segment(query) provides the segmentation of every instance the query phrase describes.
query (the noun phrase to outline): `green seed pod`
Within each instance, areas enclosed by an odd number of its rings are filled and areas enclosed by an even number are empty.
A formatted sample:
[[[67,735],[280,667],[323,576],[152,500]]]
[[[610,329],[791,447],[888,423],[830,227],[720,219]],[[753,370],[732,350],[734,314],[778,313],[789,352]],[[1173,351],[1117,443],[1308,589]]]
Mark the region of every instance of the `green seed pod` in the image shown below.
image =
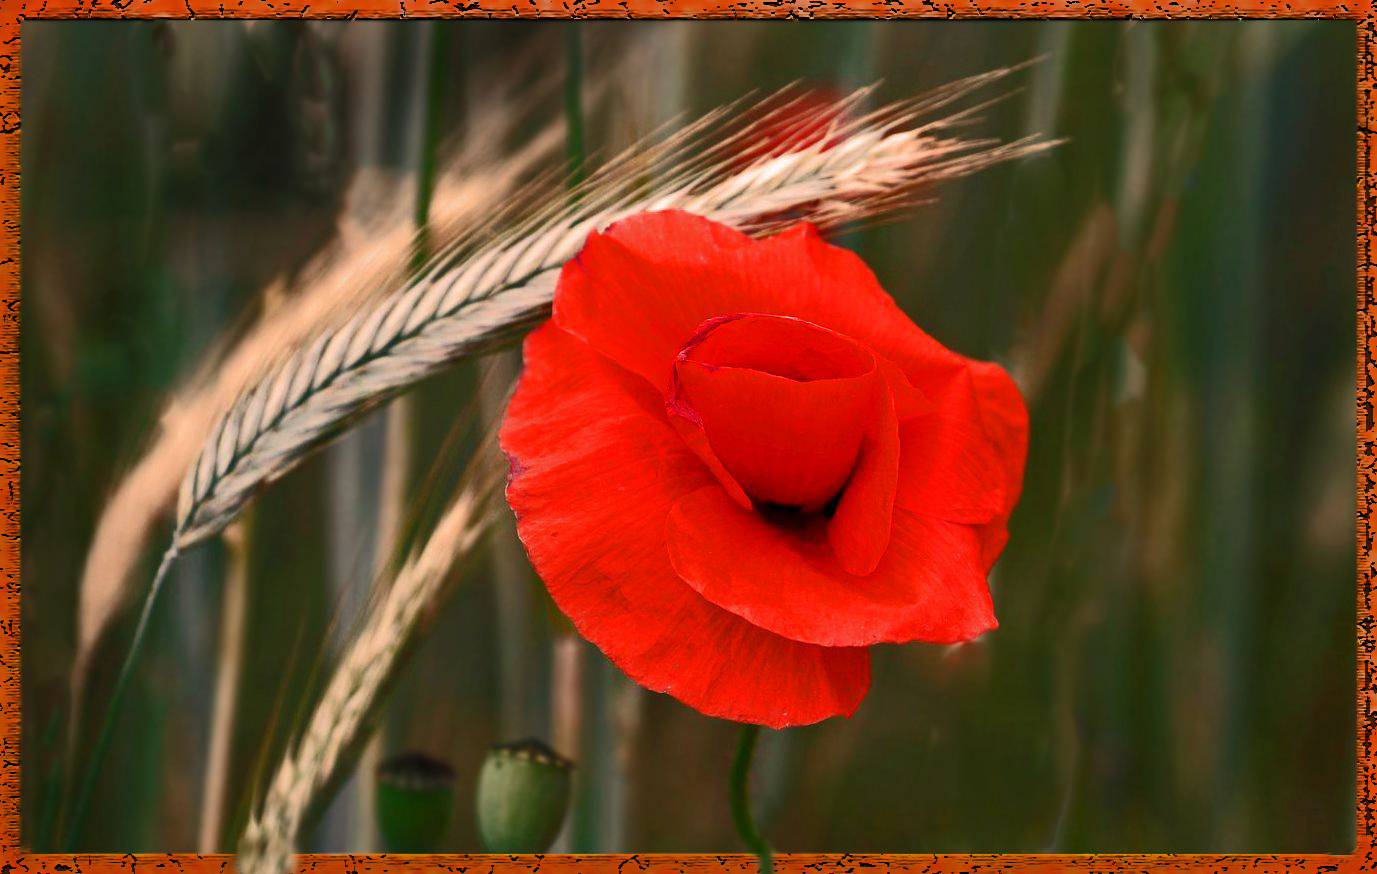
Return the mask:
[[[528,739],[517,743],[493,746],[479,774],[476,803],[477,825],[482,843],[488,852],[505,854],[546,852],[557,837],[569,806],[572,762],[560,756],[538,740]]]
[[[398,755],[382,762],[377,771],[376,813],[380,832],[387,852],[402,853],[432,853],[437,851],[449,825],[454,800],[454,772],[447,764],[420,753],[412,752]]]

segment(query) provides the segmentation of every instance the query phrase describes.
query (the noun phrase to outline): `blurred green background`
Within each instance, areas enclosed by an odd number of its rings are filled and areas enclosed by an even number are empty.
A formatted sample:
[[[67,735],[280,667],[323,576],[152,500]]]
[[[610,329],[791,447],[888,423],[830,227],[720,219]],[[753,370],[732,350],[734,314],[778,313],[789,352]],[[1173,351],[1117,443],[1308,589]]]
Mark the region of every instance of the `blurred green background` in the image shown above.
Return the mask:
[[[901,220],[845,234],[916,322],[961,353],[1002,361],[1020,381],[1033,415],[1026,489],[992,585],[1001,628],[972,645],[877,647],[872,691],[854,718],[764,735],[755,788],[767,832],[782,851],[1351,852],[1355,841],[1354,521],[1355,27],[1352,22],[871,21],[807,22],[584,22],[589,69],[608,81],[586,132],[593,151],[625,143],[670,117],[797,81],[841,90],[883,79],[872,106],[985,70],[1041,57],[975,131],[1008,139],[1035,132],[1068,140],[1051,154],[954,182]],[[469,106],[519,68],[560,75],[565,24],[524,22],[27,22],[23,28],[23,842],[43,849],[72,771],[65,740],[80,568],[103,502],[154,430],[162,402],[273,278],[295,271],[330,237],[355,167],[411,173],[426,63],[443,51],[445,136],[465,140]],[[309,704],[372,567],[359,533],[372,523],[383,425],[377,416],[264,495],[254,512],[247,605],[249,645],[238,691],[224,823],[217,838],[198,840],[223,596],[224,547],[212,543],[182,560],[160,610],[78,848],[105,851],[227,850],[299,710]],[[458,793],[442,851],[479,851],[470,799],[488,745],[549,732],[552,638],[559,630],[506,520],[415,655],[385,713],[382,752],[423,751],[454,768]],[[633,687],[584,643],[583,723],[570,828],[561,847],[575,851],[738,851],[725,799],[735,728]],[[493,363],[466,363],[414,391],[413,492],[485,369],[511,377],[512,352]],[[376,849],[359,781],[345,787],[310,846],[325,850]],[[133,628],[128,612],[102,647],[88,699],[84,750]]]

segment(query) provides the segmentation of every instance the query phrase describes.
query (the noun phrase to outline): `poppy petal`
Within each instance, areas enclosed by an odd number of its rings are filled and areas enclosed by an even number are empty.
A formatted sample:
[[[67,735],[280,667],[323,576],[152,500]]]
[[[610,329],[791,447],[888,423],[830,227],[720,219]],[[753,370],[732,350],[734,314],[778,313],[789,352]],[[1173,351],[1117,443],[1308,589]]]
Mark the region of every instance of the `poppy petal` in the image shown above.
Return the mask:
[[[1004,369],[993,363],[972,362],[970,369],[976,396],[980,404],[982,422],[1002,461],[1005,476],[1004,506],[994,520],[980,527],[983,558],[987,568],[992,568],[1008,541],[1007,522],[1021,494],[1028,446],[1028,412],[1020,392],[1010,376]]]
[[[852,252],[824,242],[812,225],[804,223],[765,239],[754,240],[723,225],[689,213],[670,211],[637,214],[590,236],[581,254],[564,267],[554,302],[555,323],[664,391],[678,350],[706,319],[737,312],[793,316],[852,338],[898,365],[921,391],[942,384],[964,368],[967,360],[942,346],[913,323],[894,302],[861,259]]]
[[[700,427],[715,457],[747,495],[760,504],[800,508],[813,513],[833,501],[857,468],[862,444],[877,409],[877,397],[883,386],[873,356],[850,340],[801,320],[745,314],[709,321],[679,353],[667,406],[671,413]]]
[[[708,317],[750,310],[737,304],[747,298],[744,286],[755,280],[723,269],[720,254],[754,244],[751,238],[723,225],[683,212],[642,213],[612,224],[605,232],[590,234],[582,250],[560,273],[552,316],[557,325],[625,368],[648,379],[656,390],[666,391],[676,353]]]
[[[862,578],[847,574],[840,568],[825,541],[825,534],[810,527],[795,529],[739,507],[715,487],[695,491],[675,502],[667,525],[669,553],[675,571],[707,600],[765,629],[796,640],[828,646],[862,646],[883,642],[925,641],[945,644],[968,640],[996,626],[982,558],[980,534],[973,528],[895,509],[889,546],[876,572]]]
[[[873,355],[851,339],[836,332],[795,317],[744,312],[715,317],[704,321],[679,351],[676,362],[691,361],[713,366],[755,370],[803,383],[814,381],[853,378],[867,375],[876,368]]]
[[[730,497],[745,509],[753,509],[753,502],[733,476],[725,467],[713,451],[701,426],[701,422],[692,421],[679,414],[683,410],[677,411],[671,409],[670,422],[688,447],[705,465]]]
[[[709,715],[775,727],[806,724],[855,711],[869,684],[869,654],[864,648],[819,646],[800,643],[762,629],[706,601],[681,580],[670,565],[665,539],[667,517],[675,499],[706,487],[736,507],[665,419],[662,396],[551,323],[544,325],[524,341],[526,367],[499,436],[512,467],[506,495],[517,517],[517,531],[553,599],[579,630],[638,684],[664,692]]]
[[[933,413],[904,423],[901,434],[902,447],[898,491],[900,504],[910,510],[950,521],[977,524],[987,522],[1006,510],[1009,470],[1002,448],[988,436],[984,416],[986,404],[977,397],[973,378],[969,370],[952,379],[935,399]]]
[[[882,356],[875,356],[883,374],[891,396],[897,418],[902,423],[933,411],[934,406],[924,393],[913,386],[909,379],[897,365]]]
[[[866,434],[857,465],[827,526],[828,541],[841,568],[848,574],[864,576],[874,571],[882,559],[890,542],[892,516],[898,484],[901,448],[899,426],[892,396],[883,388],[873,402],[878,412]]]
[[[1021,494],[1028,446],[1029,420],[1028,412],[1020,391],[1006,370],[994,363],[971,361],[969,367],[974,394],[979,404],[980,416],[985,431],[992,442],[1005,474],[1004,508],[1007,513],[1016,505]]]

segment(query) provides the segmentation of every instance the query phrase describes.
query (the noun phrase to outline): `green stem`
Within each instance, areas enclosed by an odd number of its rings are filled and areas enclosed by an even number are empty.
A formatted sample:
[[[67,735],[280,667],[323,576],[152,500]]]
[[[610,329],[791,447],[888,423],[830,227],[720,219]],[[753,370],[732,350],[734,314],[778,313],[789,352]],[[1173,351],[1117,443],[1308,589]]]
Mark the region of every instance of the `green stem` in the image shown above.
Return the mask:
[[[581,36],[581,22],[569,21],[566,26],[565,118],[567,127],[566,148],[569,166],[569,186],[574,189],[583,181],[585,160],[584,125],[582,102],[582,78],[583,50]]]
[[[92,792],[111,739],[112,731],[146,635],[151,615],[164,581],[178,553],[175,536],[172,544],[162,558],[145,601],[131,644],[117,679],[92,755],[76,798],[72,816],[67,825],[63,842],[64,850],[70,852],[83,824]]]
[[[55,824],[61,798],[64,777],[62,768],[63,758],[58,755],[53,757],[46,780],[43,785],[41,799],[41,816],[37,836],[32,845],[37,852],[46,852],[49,847],[49,841]],[[55,709],[41,743],[41,748],[45,753],[51,750],[61,726],[61,709]]]
[[[437,21],[432,24],[430,70],[419,160],[414,220],[418,235],[414,269],[418,272],[429,257],[429,215],[433,197],[444,100],[444,90],[448,69],[449,44],[451,25],[448,21]]]
[[[760,874],[771,874],[773,852],[766,838],[760,833],[752,814],[749,797],[749,776],[760,729],[758,725],[743,725],[741,731],[735,756],[732,763],[730,776],[731,790],[731,812],[736,829],[746,847],[758,857]]]
[[[62,778],[61,759],[57,758],[53,762],[49,770],[48,777],[44,787],[41,818],[37,837],[34,843],[35,849],[39,852],[46,851],[56,818]]]

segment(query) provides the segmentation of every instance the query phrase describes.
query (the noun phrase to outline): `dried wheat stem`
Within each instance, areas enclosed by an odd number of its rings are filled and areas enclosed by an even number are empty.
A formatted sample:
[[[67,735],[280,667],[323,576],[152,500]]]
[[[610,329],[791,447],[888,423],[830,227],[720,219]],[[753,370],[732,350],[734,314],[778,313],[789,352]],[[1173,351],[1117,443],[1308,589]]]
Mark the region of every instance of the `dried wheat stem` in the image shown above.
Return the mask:
[[[585,668],[588,661],[585,642],[573,630],[556,636],[552,646],[551,685],[551,741],[556,751],[574,761],[584,761],[583,703],[585,684]],[[570,853],[574,826],[574,816],[568,816],[550,853]]]
[[[210,733],[206,756],[207,764],[202,793],[201,816],[198,832],[198,852],[208,854],[221,852],[221,831],[224,826],[224,813],[230,770],[231,746],[245,642],[245,619],[249,573],[251,513],[227,528],[224,537],[227,554],[227,567],[224,583],[219,648]]]
[[[492,483],[482,483],[464,489],[446,511],[423,548],[402,567],[345,652],[299,741],[281,761],[258,812],[252,817],[239,843],[237,865],[242,874],[281,874],[292,869],[292,859],[307,814],[347,764],[352,751],[356,751],[385,687],[394,675],[404,648],[416,635],[418,627],[437,604],[451,570],[474,546],[492,516],[486,511]]]
[[[639,174],[605,169],[588,181],[577,204],[554,206],[490,241],[442,254],[420,278],[332,330],[323,332],[273,366],[221,416],[180,487],[176,541],[183,549],[215,534],[237,515],[257,491],[282,476],[350,419],[463,356],[481,352],[534,326],[548,316],[558,268],[575,254],[589,234],[638,211],[684,209],[750,232],[770,231],[787,215],[827,226],[872,215],[910,203],[916,189],[1049,146],[1029,139],[1004,146],[944,136],[941,132],[970,119],[964,112],[910,129],[916,104],[898,104],[834,129],[836,146],[817,145],[758,162],[734,174],[720,153],[734,137],[722,136],[653,190],[639,191]],[[721,114],[714,114],[670,142],[631,150],[669,159],[679,158],[700,140],[721,135]],[[865,95],[859,93],[843,102],[847,107]]]

